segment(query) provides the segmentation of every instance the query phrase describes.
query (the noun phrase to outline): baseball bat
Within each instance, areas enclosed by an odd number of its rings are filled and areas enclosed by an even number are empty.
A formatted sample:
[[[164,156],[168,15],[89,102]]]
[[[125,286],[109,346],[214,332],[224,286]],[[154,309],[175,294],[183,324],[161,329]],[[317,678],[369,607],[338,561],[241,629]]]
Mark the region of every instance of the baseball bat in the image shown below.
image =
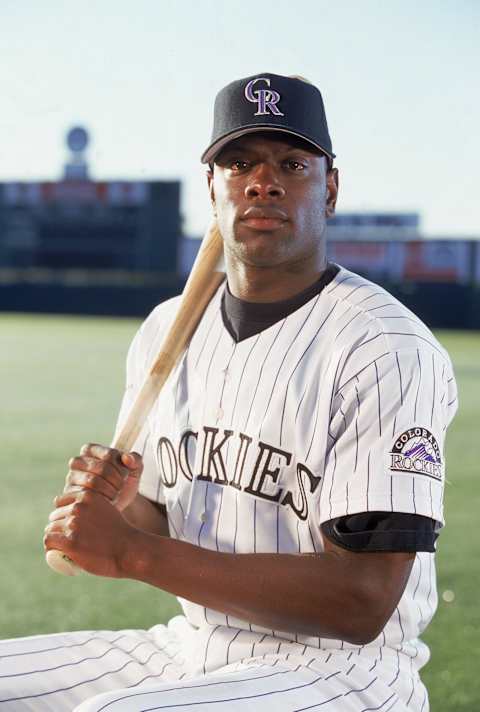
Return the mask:
[[[187,346],[209,302],[226,275],[219,270],[223,251],[223,243],[216,222],[212,221],[204,237],[190,274],[183,291],[177,314],[161,345],[153,363],[119,433],[112,442],[111,447],[123,451],[130,451],[138,436],[162,388]],[[58,573],[71,576],[79,574],[82,570],[70,558],[58,550],[51,549],[46,552],[46,563]]]

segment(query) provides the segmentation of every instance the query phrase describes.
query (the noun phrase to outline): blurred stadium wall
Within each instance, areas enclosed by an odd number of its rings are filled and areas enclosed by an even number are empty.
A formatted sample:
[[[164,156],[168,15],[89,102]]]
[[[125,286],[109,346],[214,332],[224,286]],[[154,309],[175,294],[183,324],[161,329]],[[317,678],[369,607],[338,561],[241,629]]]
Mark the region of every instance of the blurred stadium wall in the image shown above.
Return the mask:
[[[82,127],[74,127],[66,137],[70,153],[62,179],[55,182],[0,182],[0,311],[144,316],[159,302],[181,291],[198,249],[199,240],[183,235],[180,208],[180,183],[176,181],[95,181],[90,179],[85,153],[89,136]],[[434,328],[480,328],[480,238],[426,238],[421,234],[419,214],[414,213],[339,213],[329,224],[329,259],[382,284]]]

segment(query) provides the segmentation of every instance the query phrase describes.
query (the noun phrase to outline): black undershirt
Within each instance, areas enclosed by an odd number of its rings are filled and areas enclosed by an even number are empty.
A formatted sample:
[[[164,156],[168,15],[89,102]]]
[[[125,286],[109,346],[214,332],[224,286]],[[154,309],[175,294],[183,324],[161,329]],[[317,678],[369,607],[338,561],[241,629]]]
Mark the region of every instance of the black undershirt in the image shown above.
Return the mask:
[[[419,515],[396,512],[367,512],[335,518],[321,525],[322,533],[339,546],[356,552],[434,552],[440,524],[431,518]],[[330,263],[317,281],[302,292],[286,300],[272,303],[261,303],[247,302],[232,296],[227,284],[222,298],[221,307],[222,318],[226,328],[236,343],[253,336],[281,321],[319,294],[334,278],[339,270],[338,266]]]
[[[327,268],[316,282],[301,292],[286,300],[270,303],[262,303],[248,302],[237,298],[232,295],[227,285],[223,295],[221,307],[224,325],[232,337],[237,343],[245,339],[257,334],[283,319],[301,307],[317,295],[332,281],[339,271],[339,266],[332,264],[328,264]]]

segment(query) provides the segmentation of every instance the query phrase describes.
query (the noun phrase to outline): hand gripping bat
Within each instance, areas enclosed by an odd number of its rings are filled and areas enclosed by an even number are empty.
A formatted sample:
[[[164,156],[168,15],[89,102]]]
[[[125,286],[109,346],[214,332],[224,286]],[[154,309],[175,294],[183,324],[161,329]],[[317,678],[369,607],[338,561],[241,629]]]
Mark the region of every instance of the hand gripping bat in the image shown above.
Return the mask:
[[[151,409],[168,377],[184,352],[209,302],[225,276],[220,267],[222,261],[223,243],[216,222],[213,220],[205,235],[183,292],[178,312],[160,347],[157,355],[134,402],[122,428],[110,447],[123,451],[130,451],[141,431]],[[52,549],[46,553],[47,564],[58,573],[71,576],[80,573],[81,569],[68,557],[60,551]]]

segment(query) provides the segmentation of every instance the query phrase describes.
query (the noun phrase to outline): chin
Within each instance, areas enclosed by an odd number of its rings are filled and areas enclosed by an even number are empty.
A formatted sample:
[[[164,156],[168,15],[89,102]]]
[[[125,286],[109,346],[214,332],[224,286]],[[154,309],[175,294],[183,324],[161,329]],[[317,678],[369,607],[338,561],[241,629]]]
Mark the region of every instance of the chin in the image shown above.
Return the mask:
[[[284,249],[279,249],[279,245],[254,245],[242,243],[236,246],[235,253],[238,259],[245,264],[256,267],[274,267],[283,263],[288,259],[288,252]]]
[[[282,263],[289,258],[292,246],[290,236],[284,235],[280,235],[270,232],[254,232],[247,234],[235,234],[232,250],[239,259],[246,264],[261,267],[270,267]]]

